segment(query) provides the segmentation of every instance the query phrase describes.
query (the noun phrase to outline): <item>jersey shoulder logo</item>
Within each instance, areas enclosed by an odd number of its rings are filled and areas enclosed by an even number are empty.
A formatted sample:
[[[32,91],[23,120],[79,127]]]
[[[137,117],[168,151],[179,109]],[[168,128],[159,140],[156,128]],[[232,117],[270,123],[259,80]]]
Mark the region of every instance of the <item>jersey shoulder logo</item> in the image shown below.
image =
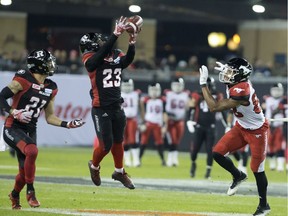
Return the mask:
[[[235,92],[239,93],[243,91],[245,91],[245,89],[239,88],[238,89],[237,87],[232,90],[237,91]]]
[[[24,74],[25,72],[25,70],[21,69],[22,70],[18,70],[17,73],[18,74]]]

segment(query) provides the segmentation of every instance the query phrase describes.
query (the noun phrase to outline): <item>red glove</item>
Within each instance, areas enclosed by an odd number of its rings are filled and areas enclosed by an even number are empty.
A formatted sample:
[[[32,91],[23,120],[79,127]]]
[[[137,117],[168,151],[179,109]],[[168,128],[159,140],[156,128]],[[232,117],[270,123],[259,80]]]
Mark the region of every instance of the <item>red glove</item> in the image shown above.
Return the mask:
[[[70,128],[68,129],[72,128],[76,128],[80,127],[86,123],[87,122],[83,122],[82,119],[75,119],[67,123],[67,128]]]
[[[24,123],[28,123],[30,122],[32,118],[32,113],[34,112],[28,111],[27,111],[24,109],[19,110],[15,109],[14,108],[11,114],[12,114],[15,120],[16,118],[19,122]]]

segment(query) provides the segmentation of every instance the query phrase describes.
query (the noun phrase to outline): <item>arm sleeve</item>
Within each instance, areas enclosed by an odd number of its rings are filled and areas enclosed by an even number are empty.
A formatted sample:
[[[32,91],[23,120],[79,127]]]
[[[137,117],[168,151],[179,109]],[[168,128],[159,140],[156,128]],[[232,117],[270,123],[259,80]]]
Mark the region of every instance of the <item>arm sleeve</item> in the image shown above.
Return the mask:
[[[105,57],[111,52],[112,48],[118,37],[113,34],[112,34],[107,42],[95,53],[85,62],[85,66],[88,71],[89,72],[94,71]]]
[[[128,50],[126,55],[121,58],[122,63],[122,67],[125,68],[126,68],[133,62],[135,54],[135,45],[129,45]]]
[[[9,112],[11,108],[12,107],[8,104],[7,99],[12,97],[14,94],[11,90],[10,88],[6,87],[5,88],[4,87],[0,93],[0,107],[1,111],[3,111],[9,113]]]

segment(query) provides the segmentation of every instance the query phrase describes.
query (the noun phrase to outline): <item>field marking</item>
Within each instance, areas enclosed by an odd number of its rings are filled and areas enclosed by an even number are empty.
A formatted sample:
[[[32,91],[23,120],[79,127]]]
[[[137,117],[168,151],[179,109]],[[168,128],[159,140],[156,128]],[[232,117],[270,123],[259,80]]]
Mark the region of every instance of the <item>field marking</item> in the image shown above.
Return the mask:
[[[22,210],[18,210],[16,211],[37,212],[41,212],[54,214],[56,215],[61,214],[65,215],[86,216],[232,216],[247,216],[252,214],[227,213],[223,213],[205,212],[184,212],[180,213],[174,212],[144,211],[114,210],[105,210],[83,209],[79,209],[75,210],[71,209],[63,210],[64,209],[44,208],[22,208]],[[0,210],[10,210],[10,208],[1,208],[0,206]]]
[[[18,170],[18,166],[8,165],[0,165],[0,169],[14,169]],[[51,170],[51,168],[40,167],[39,169],[37,166],[37,172],[39,170],[43,170],[48,171],[46,170]]]

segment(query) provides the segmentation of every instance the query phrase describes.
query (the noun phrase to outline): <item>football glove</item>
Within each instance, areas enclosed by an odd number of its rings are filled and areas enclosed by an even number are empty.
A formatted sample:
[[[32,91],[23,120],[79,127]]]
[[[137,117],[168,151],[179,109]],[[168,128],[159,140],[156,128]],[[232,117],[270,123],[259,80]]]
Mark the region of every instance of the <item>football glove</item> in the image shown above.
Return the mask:
[[[82,119],[75,119],[67,123],[67,127],[68,129],[73,128],[77,128],[82,126],[87,122],[83,122]]]
[[[121,16],[119,20],[116,20],[116,23],[115,28],[113,33],[115,33],[113,34],[117,36],[117,37],[121,35],[126,29],[127,28],[125,22],[126,24],[126,19],[128,18]]]
[[[146,131],[147,127],[145,124],[146,123],[143,123],[139,125],[138,128],[141,133]]]
[[[14,108],[11,114],[12,114],[15,120],[16,118],[19,122],[24,123],[28,123],[30,122],[32,118],[32,113],[34,112],[28,111],[27,111],[24,109],[19,110],[15,109]]]
[[[132,33],[134,34],[129,34],[129,43],[130,45],[134,45],[136,43],[136,39],[138,35],[138,33]]]
[[[204,85],[208,84],[207,83],[208,75],[209,74],[208,69],[205,65],[202,65],[200,69],[199,68],[200,75],[199,82],[201,86]]]
[[[221,72],[227,69],[227,64],[225,64],[225,65],[220,62],[216,62],[217,66],[214,67],[214,69],[220,72]]]
[[[191,120],[188,120],[186,123],[188,130],[190,133],[194,133],[195,131],[195,126],[197,123]]]

